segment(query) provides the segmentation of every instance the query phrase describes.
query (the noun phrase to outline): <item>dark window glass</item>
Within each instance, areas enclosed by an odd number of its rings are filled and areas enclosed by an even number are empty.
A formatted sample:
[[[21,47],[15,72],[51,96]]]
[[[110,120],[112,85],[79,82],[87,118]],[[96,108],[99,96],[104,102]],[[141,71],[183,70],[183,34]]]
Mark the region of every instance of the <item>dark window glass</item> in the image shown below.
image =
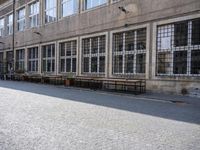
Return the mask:
[[[146,49],[146,29],[144,28],[142,29],[138,29],[137,32],[137,50],[142,50]]]
[[[193,50],[191,54],[191,74],[200,74],[200,50]]]
[[[128,51],[133,51],[134,49],[134,31],[130,31],[126,32],[125,36],[126,34],[125,43],[125,50]]]
[[[133,64],[134,66],[134,55],[132,54],[128,54],[130,55],[125,55],[125,73],[132,73],[134,72],[133,68],[134,68]]]
[[[123,56],[121,55],[116,55],[114,58],[114,73],[122,73],[123,60]]]
[[[186,74],[187,72],[187,51],[175,51],[174,53],[174,57],[173,72],[175,74]]]
[[[97,57],[92,57],[91,60],[91,72],[97,72]]]
[[[105,72],[105,56],[101,56],[99,59],[99,72],[102,72],[100,73]]]
[[[145,63],[146,55],[144,54],[137,54],[136,57],[136,73],[145,73]]]
[[[100,38],[99,36],[99,53],[105,53],[105,43],[106,45],[105,40],[105,36],[101,36]]]
[[[71,58],[67,59],[66,60],[66,72],[71,72]]]
[[[72,72],[76,72],[76,58],[72,58]]]
[[[83,71],[85,72],[89,72],[89,57],[85,57],[84,59],[84,63],[82,64],[84,64]]]
[[[116,33],[118,34],[114,34],[113,41],[114,48],[114,52],[123,51],[123,33]]]
[[[65,56],[65,43],[61,43],[63,44],[60,44],[60,54],[61,56]]]
[[[92,43],[90,44],[92,44],[91,49],[91,53],[94,54],[98,53],[98,37],[95,37],[91,39]]]
[[[83,54],[89,54],[90,52],[90,39],[84,39],[83,42]]]
[[[65,59],[61,59],[61,70],[59,71],[64,72],[65,70]]]
[[[175,47],[182,46],[187,46],[188,32],[188,22],[181,22],[174,24],[174,45]]]
[[[192,21],[192,45],[200,45],[200,19]]]

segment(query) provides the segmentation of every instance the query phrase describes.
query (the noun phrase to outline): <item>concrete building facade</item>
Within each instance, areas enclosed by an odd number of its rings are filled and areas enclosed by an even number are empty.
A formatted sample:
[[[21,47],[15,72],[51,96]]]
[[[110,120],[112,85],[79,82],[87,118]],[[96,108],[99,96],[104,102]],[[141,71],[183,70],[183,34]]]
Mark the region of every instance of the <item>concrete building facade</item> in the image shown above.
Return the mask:
[[[84,76],[121,79],[146,79],[146,91],[155,92],[162,92],[174,94],[188,94],[192,96],[200,97],[200,0],[29,0],[16,0],[15,6],[14,41],[14,54],[12,54],[13,50],[13,31],[12,27],[13,23],[13,0],[8,0],[0,5],[0,59],[8,62],[12,62],[12,55],[14,55],[14,63],[13,67],[15,71],[20,71],[25,70],[27,74],[52,75],[66,75],[70,73],[74,76]],[[7,63],[7,70],[12,69],[12,63]]]

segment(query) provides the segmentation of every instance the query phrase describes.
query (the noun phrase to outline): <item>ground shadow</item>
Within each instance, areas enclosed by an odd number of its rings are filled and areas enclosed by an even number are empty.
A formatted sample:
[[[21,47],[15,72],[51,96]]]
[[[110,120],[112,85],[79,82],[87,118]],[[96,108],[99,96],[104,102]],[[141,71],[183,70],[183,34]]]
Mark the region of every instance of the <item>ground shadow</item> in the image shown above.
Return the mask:
[[[147,100],[139,98],[132,96],[131,98],[129,97],[117,95],[109,94],[103,94],[100,92],[89,91],[74,89],[69,89],[57,86],[46,85],[42,84],[38,84],[22,82],[4,81],[0,81],[0,87],[18,90],[28,92],[44,95],[60,98],[67,100],[71,100],[73,101],[92,104],[124,110],[137,113],[145,114],[153,116],[185,122],[197,124],[200,124],[200,109],[198,106],[188,105],[179,105],[171,103],[164,103],[159,101],[155,101]]]

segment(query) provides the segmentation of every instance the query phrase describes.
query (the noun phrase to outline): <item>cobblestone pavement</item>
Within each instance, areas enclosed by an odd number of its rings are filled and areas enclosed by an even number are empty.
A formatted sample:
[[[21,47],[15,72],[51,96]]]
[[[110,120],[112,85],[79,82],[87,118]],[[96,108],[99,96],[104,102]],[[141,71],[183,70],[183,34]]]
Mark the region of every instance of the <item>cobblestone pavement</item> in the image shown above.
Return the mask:
[[[150,100],[146,98],[115,95],[111,93],[106,93],[100,92],[61,88],[55,86],[20,82],[4,81],[0,81],[0,150],[193,150],[200,150],[200,110],[199,106],[188,104],[176,104],[168,102]]]

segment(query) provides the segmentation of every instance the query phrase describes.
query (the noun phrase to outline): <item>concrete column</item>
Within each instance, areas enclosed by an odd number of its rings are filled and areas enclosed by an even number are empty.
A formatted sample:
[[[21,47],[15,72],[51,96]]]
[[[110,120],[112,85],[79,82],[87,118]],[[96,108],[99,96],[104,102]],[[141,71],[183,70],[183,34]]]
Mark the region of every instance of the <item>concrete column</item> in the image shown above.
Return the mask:
[[[38,47],[38,72],[41,76],[42,72],[42,55],[41,57],[42,53],[42,47],[40,44]]]
[[[106,42],[106,46],[104,47],[106,47],[105,54],[105,78],[108,78],[109,76],[109,68],[110,70],[109,63],[110,65],[109,61],[110,57],[109,59],[110,53],[109,54],[110,50],[110,47],[109,49],[110,45],[110,41],[109,43],[110,36],[110,32],[107,32],[105,42]]]
[[[59,73],[59,45],[57,41],[56,40],[55,47],[55,74],[58,75]]]
[[[77,44],[78,48],[78,53],[76,54],[78,54],[77,58],[78,62],[77,61],[78,65],[77,72],[78,76],[81,76],[82,64],[83,63],[82,60],[82,55],[81,57],[82,54],[81,49],[82,51],[81,47],[82,43],[82,40],[79,36]]]
[[[28,71],[28,49],[26,48],[24,48],[24,67],[25,71]]]

